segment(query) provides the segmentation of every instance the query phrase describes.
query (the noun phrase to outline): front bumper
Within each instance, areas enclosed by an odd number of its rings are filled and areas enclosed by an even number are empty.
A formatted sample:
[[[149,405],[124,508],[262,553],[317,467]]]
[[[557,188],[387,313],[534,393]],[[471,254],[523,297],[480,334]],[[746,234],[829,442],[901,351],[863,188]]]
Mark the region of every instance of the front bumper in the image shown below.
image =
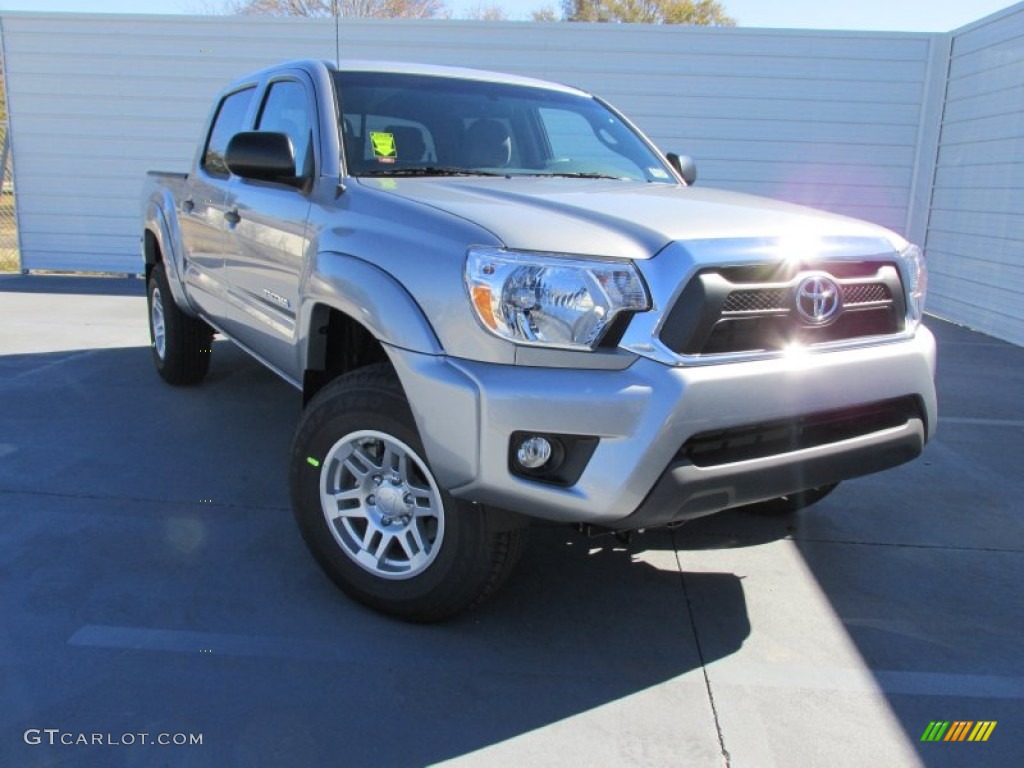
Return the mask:
[[[582,522],[626,530],[679,521],[877,471],[916,457],[936,425],[934,384],[935,344],[932,334],[922,327],[912,339],[864,348],[808,354],[799,357],[676,368],[643,358],[621,371],[506,366],[418,354],[392,347],[391,357],[411,404],[429,460],[440,482],[456,497],[555,521]],[[897,399],[913,400],[919,407],[904,422],[843,439],[702,467],[679,454],[693,436],[750,425],[773,423]],[[562,488],[517,476],[508,467],[509,440],[515,431],[595,436],[600,440],[577,483]]]

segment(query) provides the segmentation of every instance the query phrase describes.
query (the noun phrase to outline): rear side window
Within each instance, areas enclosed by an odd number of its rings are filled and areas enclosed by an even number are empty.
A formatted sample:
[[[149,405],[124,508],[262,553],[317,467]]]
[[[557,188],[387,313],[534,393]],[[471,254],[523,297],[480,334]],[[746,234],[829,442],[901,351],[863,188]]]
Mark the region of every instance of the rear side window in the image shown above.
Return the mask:
[[[287,134],[292,143],[297,169],[297,176],[308,176],[312,171],[312,139],[310,114],[305,90],[301,83],[291,80],[273,82],[268,91],[257,122],[257,130],[279,132]]]
[[[202,166],[208,173],[225,176],[230,173],[224,160],[225,149],[231,138],[245,127],[245,118],[255,90],[253,87],[230,94],[224,98],[220,105],[212,126],[203,157]]]

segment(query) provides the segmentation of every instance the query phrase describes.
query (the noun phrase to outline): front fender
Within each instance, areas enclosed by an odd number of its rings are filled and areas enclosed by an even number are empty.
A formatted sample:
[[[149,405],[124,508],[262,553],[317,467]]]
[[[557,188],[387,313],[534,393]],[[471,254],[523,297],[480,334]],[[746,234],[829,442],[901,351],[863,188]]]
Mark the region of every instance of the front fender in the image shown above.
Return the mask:
[[[445,353],[437,336],[420,307],[404,286],[388,273],[373,264],[353,256],[336,252],[319,252],[310,267],[306,290],[302,291],[301,327],[310,334],[314,308],[318,305],[326,305],[344,313],[361,324],[381,343],[419,353],[438,355]],[[301,362],[304,370],[308,361],[304,358]],[[309,345],[304,344],[303,349],[308,351]]]

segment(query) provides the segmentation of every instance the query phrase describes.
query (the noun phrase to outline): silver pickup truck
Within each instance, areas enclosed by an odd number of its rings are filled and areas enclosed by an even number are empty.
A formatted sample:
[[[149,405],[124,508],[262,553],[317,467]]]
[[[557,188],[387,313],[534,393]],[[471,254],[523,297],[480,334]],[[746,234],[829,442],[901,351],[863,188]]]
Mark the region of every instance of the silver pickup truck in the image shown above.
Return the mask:
[[[920,249],[879,226],[766,199],[694,187],[693,161],[660,151],[626,118],[595,96],[562,85],[482,71],[364,62],[297,61],[256,72],[227,86],[215,100],[189,174],[150,173],[144,195],[143,241],[153,359],[160,375],[173,385],[196,385],[208,370],[213,333],[229,338],[301,391],[305,407],[291,450],[291,498],[301,534],[324,571],[349,595],[375,609],[416,621],[440,620],[479,603],[507,577],[519,557],[527,521],[535,517],[621,533],[668,525],[738,506],[767,511],[789,511],[819,500],[840,481],[898,465],[917,456],[935,427],[934,338],[921,324],[927,274]]]

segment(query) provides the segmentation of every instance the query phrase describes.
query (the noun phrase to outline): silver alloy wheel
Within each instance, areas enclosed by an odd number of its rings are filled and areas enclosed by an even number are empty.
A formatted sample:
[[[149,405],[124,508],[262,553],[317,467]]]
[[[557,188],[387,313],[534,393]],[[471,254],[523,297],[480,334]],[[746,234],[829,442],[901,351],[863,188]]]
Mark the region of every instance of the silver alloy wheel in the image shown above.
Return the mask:
[[[444,537],[444,509],[440,491],[429,469],[412,448],[390,435],[372,430],[361,430],[345,436],[335,443],[321,463],[320,490],[321,505],[329,529],[343,552],[358,565],[375,576],[391,580],[407,579],[419,575],[434,561]]]
[[[166,338],[164,312],[162,301],[162,295],[159,287],[154,285],[151,301],[151,321],[154,345],[157,355],[161,361],[164,359],[166,350]]]

